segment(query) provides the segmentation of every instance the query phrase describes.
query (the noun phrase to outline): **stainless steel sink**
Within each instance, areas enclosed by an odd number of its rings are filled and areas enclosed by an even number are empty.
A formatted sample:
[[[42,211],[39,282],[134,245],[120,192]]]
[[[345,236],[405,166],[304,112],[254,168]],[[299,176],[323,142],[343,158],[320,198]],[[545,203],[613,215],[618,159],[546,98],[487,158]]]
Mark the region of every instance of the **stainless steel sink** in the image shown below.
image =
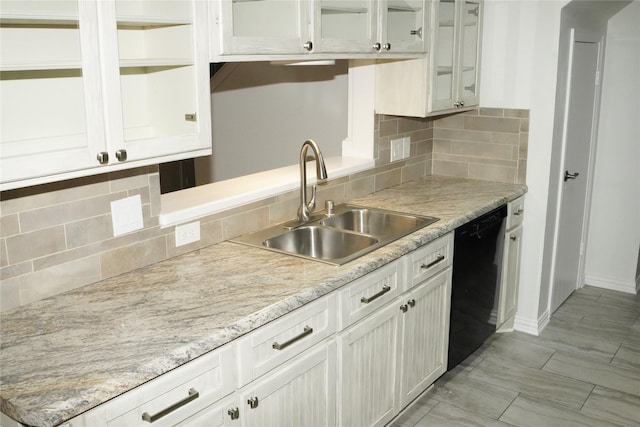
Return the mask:
[[[231,241],[335,265],[342,265],[439,220],[438,218],[404,213],[374,208],[343,204],[336,206],[332,214],[323,211],[313,217],[311,221],[293,229],[287,226],[289,223],[280,224],[266,229],[244,235]]]
[[[265,240],[263,243],[265,247],[320,260],[338,260],[346,258],[365,250],[379,242],[378,239],[366,235],[347,232],[330,228],[315,226],[304,226],[283,233],[274,237]]]

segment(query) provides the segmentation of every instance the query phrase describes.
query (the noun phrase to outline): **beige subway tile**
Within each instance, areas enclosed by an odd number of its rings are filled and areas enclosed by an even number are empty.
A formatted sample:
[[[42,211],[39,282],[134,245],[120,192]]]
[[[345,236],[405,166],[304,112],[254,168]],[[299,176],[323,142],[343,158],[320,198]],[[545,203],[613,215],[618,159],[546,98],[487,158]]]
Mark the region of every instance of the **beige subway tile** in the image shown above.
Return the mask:
[[[505,110],[500,108],[479,108],[479,116],[499,117],[503,117],[505,112]]]
[[[413,157],[415,152],[415,156],[419,156],[430,155],[433,151],[433,139],[430,139],[426,141],[421,141],[415,144],[415,151],[413,148],[414,144],[412,144],[411,153],[411,157]]]
[[[508,167],[517,167],[517,160],[491,159],[493,158],[483,158],[471,156],[467,156],[457,155],[445,153],[434,153],[434,159],[448,161],[466,163],[474,163],[488,165]]]
[[[135,196],[136,195],[140,195],[141,203],[142,205],[146,205],[150,204],[150,195],[149,188],[150,187],[146,186],[144,187],[140,187],[133,189],[128,190],[127,193],[127,197]]]
[[[402,134],[415,131],[427,129],[433,127],[433,119],[429,118],[402,117],[398,121],[398,133]]]
[[[40,230],[33,232],[17,235],[6,238],[8,260],[10,264],[13,264],[66,250],[64,230],[64,226],[56,226],[49,228]]]
[[[377,139],[378,143],[378,150],[389,150],[391,145],[390,143],[391,139],[395,139],[396,135],[393,136],[381,137]]]
[[[9,310],[14,308],[20,306],[20,300],[19,279],[14,278],[0,281],[0,312],[4,313]]]
[[[491,132],[472,130],[444,129],[435,128],[434,131],[434,139],[440,139],[457,140],[477,142],[491,142]]]
[[[0,195],[1,202],[0,207],[3,215],[20,212],[27,210],[65,203],[109,193],[109,184],[107,180],[107,174],[93,176],[63,181],[1,192]]]
[[[529,110],[527,109],[505,109],[504,112],[504,116],[506,117],[519,118],[524,118],[528,119],[529,117]]]
[[[0,268],[0,280],[5,280],[16,277],[24,275],[30,273],[34,271],[33,266],[33,262],[29,261],[19,263],[10,265]]]
[[[517,145],[519,144],[520,134],[516,133],[498,132],[491,132],[490,134],[492,143],[502,144]]]
[[[385,120],[380,122],[379,129],[379,136],[382,137],[394,135],[398,135],[398,119],[392,120]]]
[[[469,110],[458,113],[456,113],[462,115],[467,116],[478,116],[479,114],[479,108],[475,108],[470,110]]]
[[[455,162],[442,160],[438,160],[434,158],[432,166],[432,173],[435,175],[451,176],[460,177],[468,177],[468,163]]]
[[[529,119],[521,119],[520,122],[520,132],[528,133],[529,131]]]
[[[6,239],[4,238],[0,238],[0,268],[5,267],[9,265],[6,246]]]
[[[464,116],[460,114],[453,114],[451,115],[441,116],[434,120],[434,128],[462,129],[464,129]]]
[[[509,183],[516,183],[516,168],[504,167],[491,165],[487,165],[471,163],[469,166],[469,178],[476,179],[494,181]]]
[[[526,184],[526,180],[527,164],[526,160],[519,160],[518,164],[517,181],[518,184]]]
[[[512,146],[500,144],[485,143],[461,141],[451,141],[451,154],[452,154],[485,158],[502,159],[512,159]]]
[[[380,173],[375,175],[375,191],[380,191],[380,190],[398,185],[402,182],[402,178],[401,167],[397,167],[397,168]]]
[[[92,256],[63,264],[57,265],[47,269],[38,271],[28,275],[20,277],[20,289],[21,303],[26,304],[36,301],[96,282],[101,280],[100,269],[100,260],[98,256]]]
[[[0,217],[0,237],[5,237],[14,235],[20,233],[19,218],[17,214],[10,214]]]
[[[100,259],[102,279],[104,279],[140,268],[166,259],[167,255],[167,248],[166,237],[163,235],[149,240],[141,240],[134,244],[122,247],[100,254]]]
[[[512,157],[510,157],[514,160],[518,160],[519,156],[519,151],[520,147],[519,146],[516,146],[512,147]]]
[[[224,218],[222,223],[223,227],[223,239],[225,240],[233,238],[243,234],[261,229],[267,227],[269,224],[269,210],[267,206],[255,209]]]
[[[528,134],[526,133],[521,133],[520,135],[519,154],[519,158],[522,159],[527,159],[528,157]]]
[[[390,153],[391,153],[390,149],[384,149],[379,151],[379,157],[375,159],[375,166],[378,167],[385,166],[389,164],[390,164]]]
[[[66,224],[65,229],[68,249],[80,247],[110,239],[113,235],[112,219],[111,215],[101,215]]]
[[[452,141],[448,140],[434,139],[433,144],[433,153],[451,153],[451,149]]]
[[[375,191],[375,180],[374,175],[368,175],[357,179],[353,179],[345,185],[345,200],[348,200],[356,198],[362,197],[371,193]]]
[[[159,216],[161,211],[161,194],[160,177],[159,173],[154,173],[149,175],[149,189],[151,209],[151,216]]]
[[[110,192],[118,192],[132,190],[141,187],[145,187],[149,185],[148,175],[150,170],[146,167],[138,167],[140,168],[128,169],[110,173],[109,176]]]
[[[324,209],[326,199],[327,200],[332,200],[336,204],[344,202],[345,198],[345,185],[324,188],[318,185],[317,196],[316,210]]]
[[[174,228],[174,232],[166,236],[167,240],[167,252],[168,258],[170,258],[217,243],[222,242],[222,219],[209,222],[200,222],[200,240],[182,246],[176,247],[175,242],[175,226]]]
[[[424,177],[426,173],[426,161],[421,161],[421,162],[410,164],[406,166],[401,169],[401,179],[403,183]]]
[[[496,132],[507,132],[518,133],[520,129],[520,119],[508,118],[482,117],[477,117],[467,116],[464,118],[465,122],[465,129],[474,130]]]
[[[269,206],[270,224],[275,224],[286,221],[292,219],[296,216],[297,212],[300,202],[300,196],[298,191],[295,198],[291,198],[286,200],[280,201]]]
[[[428,128],[407,133],[406,136],[409,137],[412,143],[417,142],[419,142],[432,139],[433,137],[433,128]]]
[[[22,212],[19,216],[21,229],[23,233],[80,220],[91,217],[107,214],[111,213],[111,201],[117,200],[126,197],[126,193],[115,193],[106,195],[78,200],[66,203]]]

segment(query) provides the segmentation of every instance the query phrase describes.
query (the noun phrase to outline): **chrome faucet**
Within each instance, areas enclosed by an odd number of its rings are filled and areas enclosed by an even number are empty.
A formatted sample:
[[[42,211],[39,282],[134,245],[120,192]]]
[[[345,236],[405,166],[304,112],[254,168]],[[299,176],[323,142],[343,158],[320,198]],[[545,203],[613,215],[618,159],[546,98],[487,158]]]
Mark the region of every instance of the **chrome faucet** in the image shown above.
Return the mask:
[[[312,140],[306,140],[301,147],[299,162],[300,166],[300,205],[297,212],[297,219],[298,223],[304,223],[310,221],[310,214],[315,207],[316,201],[316,184],[312,185],[311,192],[311,200],[307,202],[306,164],[308,148],[311,148],[314,154],[316,162],[316,175],[319,184],[328,178],[326,168],[322,154],[317,144]]]

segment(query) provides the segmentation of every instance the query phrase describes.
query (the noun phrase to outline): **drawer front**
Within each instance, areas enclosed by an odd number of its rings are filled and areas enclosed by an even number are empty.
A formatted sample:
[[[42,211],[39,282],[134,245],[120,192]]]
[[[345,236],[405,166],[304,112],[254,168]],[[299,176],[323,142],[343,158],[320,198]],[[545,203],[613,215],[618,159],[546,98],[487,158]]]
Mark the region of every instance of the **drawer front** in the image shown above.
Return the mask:
[[[156,426],[172,426],[200,411],[232,392],[235,386],[235,372],[234,367],[235,353],[233,345],[229,345],[188,363],[117,398],[106,404],[105,411],[108,426],[148,426],[152,424]]]
[[[515,200],[508,203],[507,214],[506,226],[507,230],[509,230],[516,227],[522,223],[524,215],[524,195]]]
[[[238,355],[239,388],[243,386],[326,338],[334,333],[336,329],[336,294],[330,294],[288,314],[262,327],[239,339],[237,343]]]
[[[355,281],[339,292],[338,297],[338,305],[339,309],[338,320],[338,330],[342,330],[352,324],[382,307],[394,299],[399,293],[399,288],[402,282],[403,269],[400,262],[396,261],[371,273]]]
[[[405,282],[407,285],[406,290],[423,281],[451,265],[453,257],[453,232],[448,234],[437,239],[407,255],[407,279]]]

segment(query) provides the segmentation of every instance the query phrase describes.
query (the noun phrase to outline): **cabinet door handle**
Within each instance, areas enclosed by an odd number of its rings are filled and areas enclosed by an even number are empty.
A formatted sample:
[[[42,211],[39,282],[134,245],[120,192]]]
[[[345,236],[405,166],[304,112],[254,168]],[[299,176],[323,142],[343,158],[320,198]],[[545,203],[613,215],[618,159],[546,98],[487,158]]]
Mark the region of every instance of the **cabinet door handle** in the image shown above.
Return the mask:
[[[251,397],[253,398],[249,398],[247,402],[252,410],[258,407],[259,403],[258,397]]]
[[[118,160],[118,161],[122,162],[127,160],[127,152],[125,149],[121,149],[116,151],[116,157]]]
[[[517,240],[517,237],[516,236],[512,236],[511,235],[510,240],[515,241]]]
[[[428,269],[443,261],[445,258],[445,256],[444,255],[440,255],[435,260],[428,264],[422,264],[421,267],[423,269]]]
[[[380,51],[381,47],[381,43],[377,42],[378,43],[373,44],[373,49],[376,51]]]
[[[400,306],[400,310],[404,313],[406,313],[408,309],[408,306],[405,304],[404,304]]]
[[[415,299],[412,299],[407,302],[408,306],[412,308],[414,307],[416,303]]]
[[[239,408],[236,407],[228,410],[228,415],[230,416],[231,420],[234,420],[239,419],[240,415],[239,412]]]
[[[517,211],[512,214],[515,216],[519,216],[524,212],[523,209],[518,209]]]
[[[387,42],[383,45],[383,49],[387,51],[391,50],[391,44]]]
[[[109,160],[109,156],[107,152],[101,152],[97,154],[97,159],[100,164],[107,164]]]
[[[155,414],[151,415],[147,412],[144,412],[141,419],[147,422],[152,423],[183,406],[199,397],[199,392],[192,388],[188,392],[188,396],[185,398],[160,411]]]
[[[313,48],[313,43],[310,41],[308,41],[303,44],[303,48],[308,51],[311,51]]]
[[[313,331],[312,327],[306,326],[305,325],[303,332],[300,334],[281,344],[275,341],[272,345],[273,348],[277,350],[282,350],[306,336],[310,335]]]
[[[383,286],[382,290],[375,294],[369,297],[362,297],[361,300],[362,303],[369,303],[380,297],[385,294],[391,290],[391,286],[386,285],[384,286]]]

